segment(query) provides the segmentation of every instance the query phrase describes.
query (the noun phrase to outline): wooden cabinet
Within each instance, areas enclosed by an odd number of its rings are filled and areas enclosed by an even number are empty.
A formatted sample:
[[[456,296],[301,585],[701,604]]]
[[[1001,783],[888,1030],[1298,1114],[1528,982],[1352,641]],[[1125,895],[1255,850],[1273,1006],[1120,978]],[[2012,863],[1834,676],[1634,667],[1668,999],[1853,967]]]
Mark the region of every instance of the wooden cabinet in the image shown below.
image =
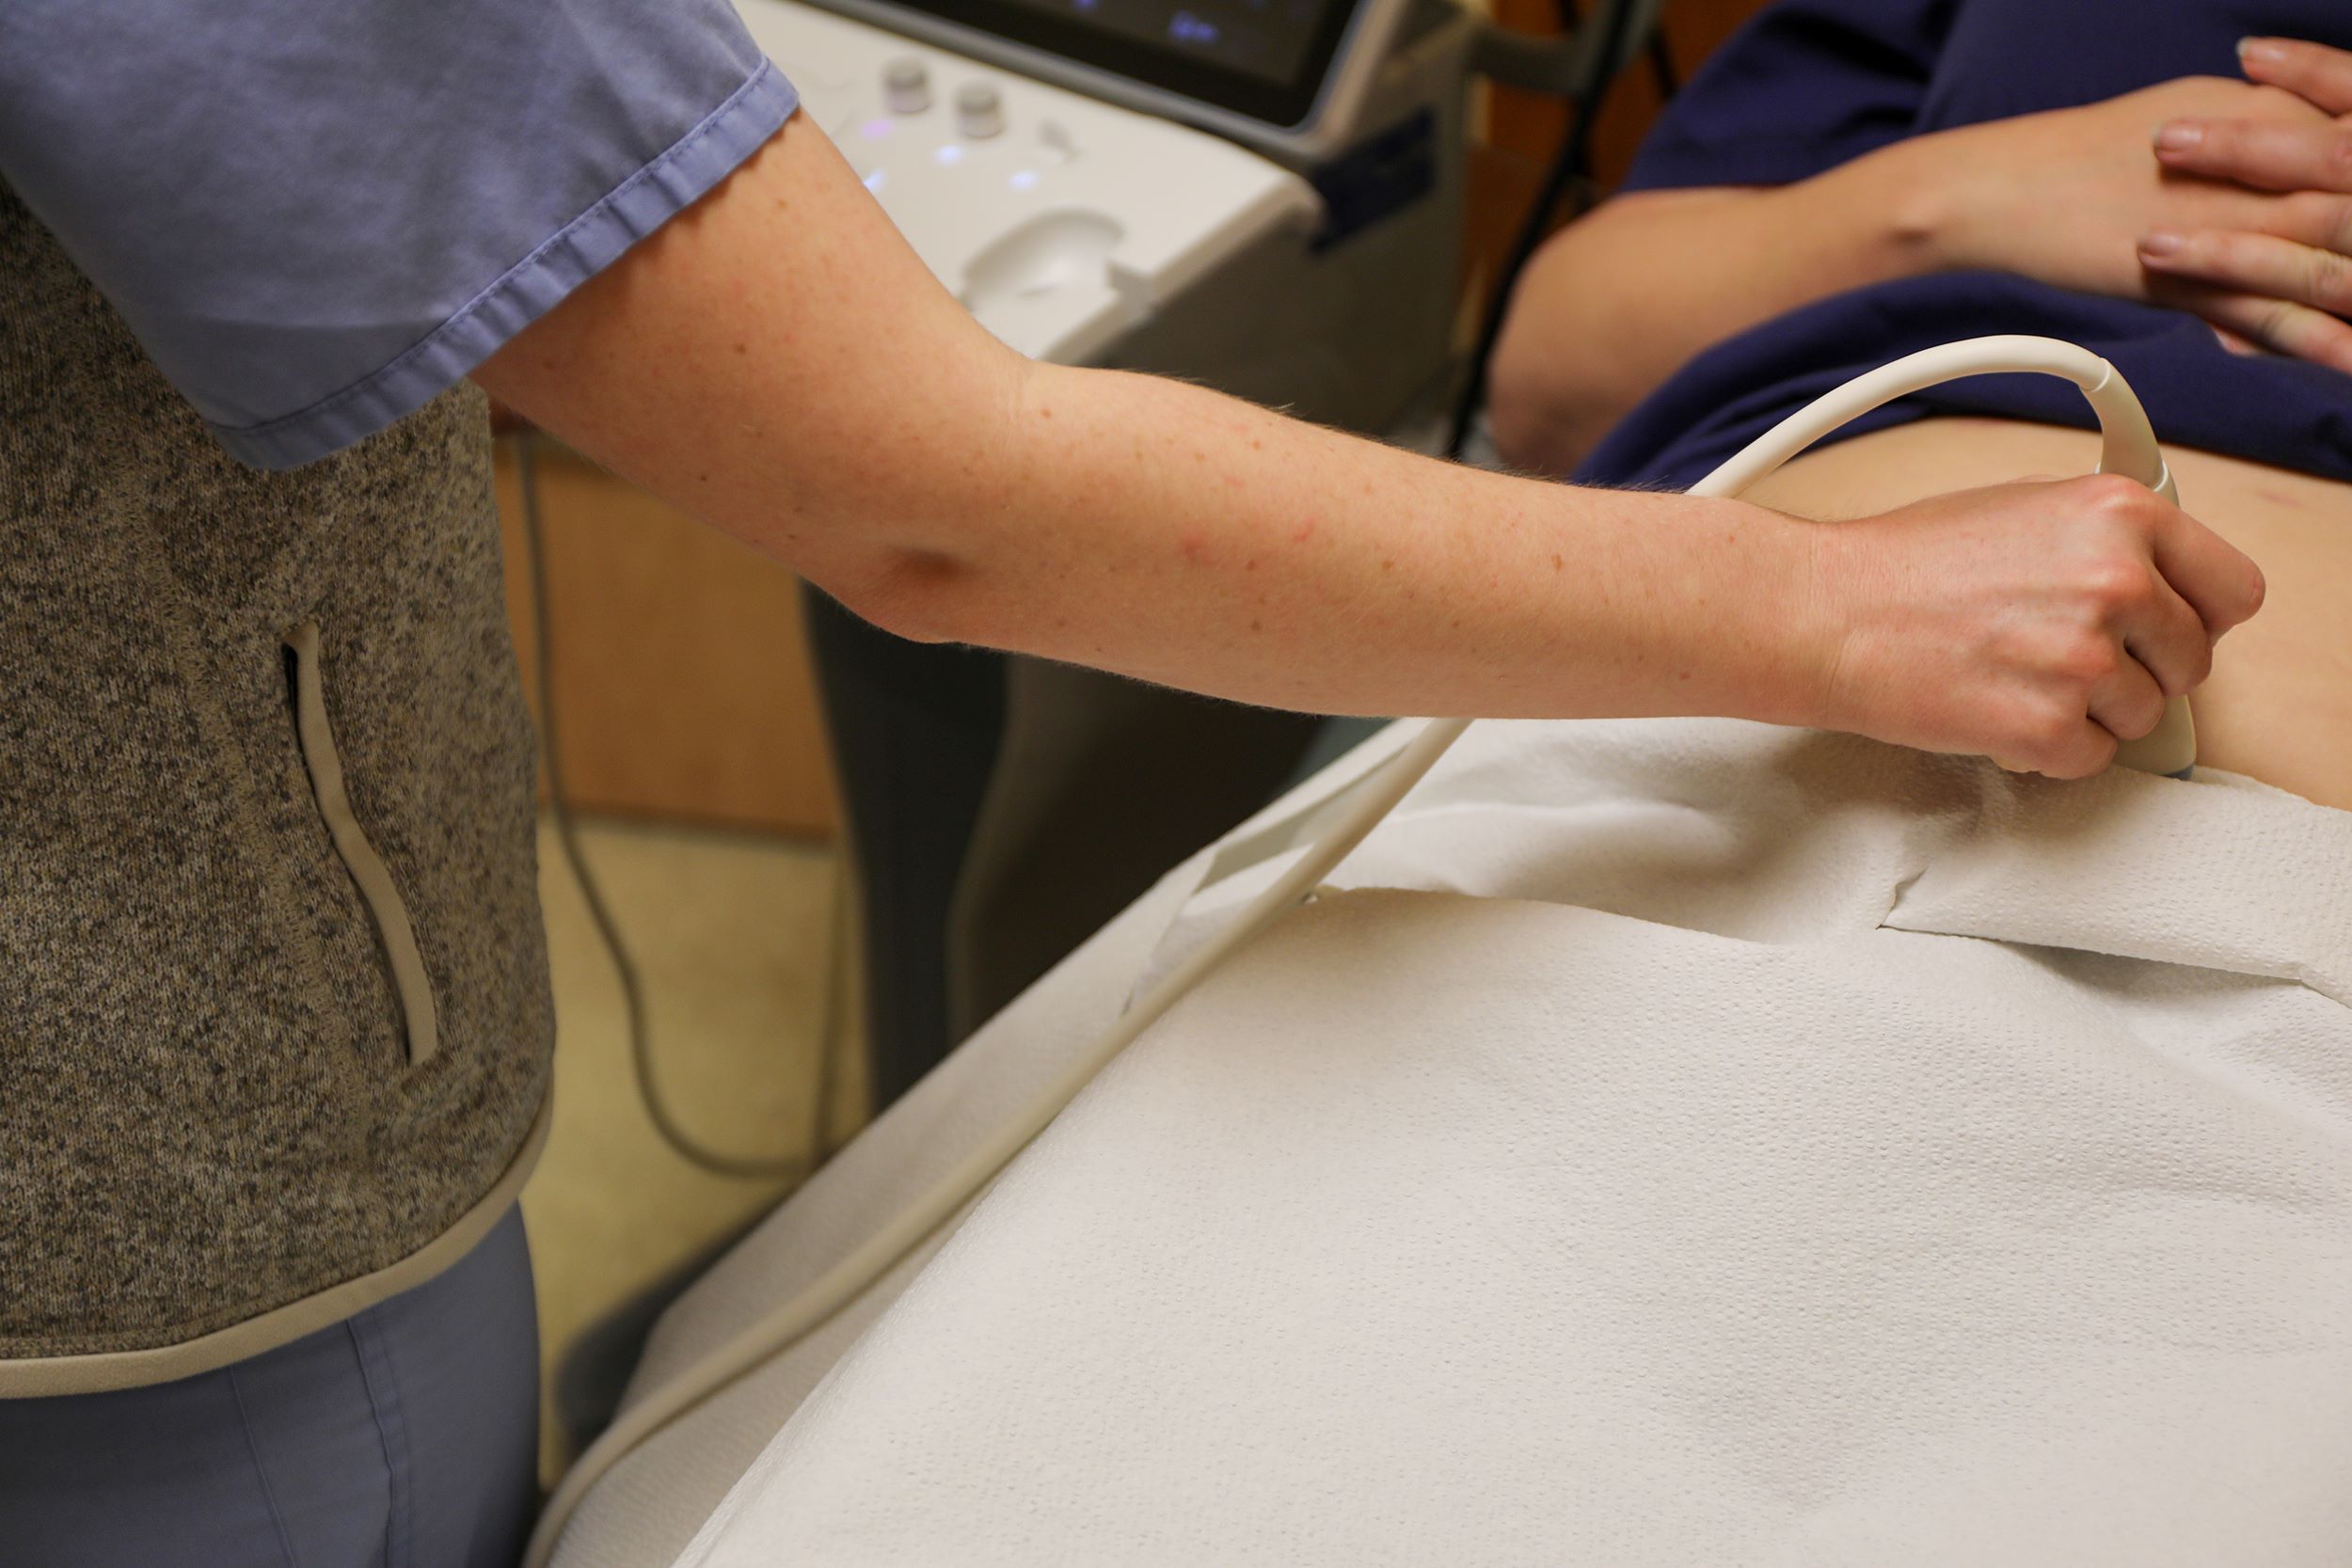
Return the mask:
[[[574,806],[584,812],[659,817],[810,837],[831,836],[835,819],[832,781],[802,626],[798,581],[790,573],[553,444],[542,442],[535,465],[546,546],[558,724],[564,775]],[[536,710],[538,692],[528,561],[509,443],[500,443],[497,484],[505,534],[508,600],[527,687]]]

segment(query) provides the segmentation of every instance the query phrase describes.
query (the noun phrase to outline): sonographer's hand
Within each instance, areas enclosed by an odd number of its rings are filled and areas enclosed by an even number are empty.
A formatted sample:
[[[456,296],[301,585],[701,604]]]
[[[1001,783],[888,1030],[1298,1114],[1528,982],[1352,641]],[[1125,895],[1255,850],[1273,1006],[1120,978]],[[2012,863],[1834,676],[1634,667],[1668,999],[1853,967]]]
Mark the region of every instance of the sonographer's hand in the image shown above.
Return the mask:
[[[2140,238],[2139,254],[2149,271],[2177,283],[2179,292],[2161,291],[2241,341],[2352,372],[2352,53],[2305,41],[2254,38],[2241,47],[2245,71],[2252,81],[2294,94],[2317,113],[2291,120],[2189,116],[2169,122],[2156,134],[2156,159],[2169,171],[2273,195],[2276,204],[2266,222],[2165,224]]]
[[[2010,768],[2070,779],[2097,773],[2112,761],[2120,742],[2152,733],[2170,698],[2192,690],[2209,673],[2215,641],[2261,608],[2265,585],[2253,561],[2140,484],[2112,475],[1950,494],[1862,521],[1820,525],[1817,610],[1826,613],[1832,657],[1824,680],[1826,725],[1930,751],[1989,755]]]

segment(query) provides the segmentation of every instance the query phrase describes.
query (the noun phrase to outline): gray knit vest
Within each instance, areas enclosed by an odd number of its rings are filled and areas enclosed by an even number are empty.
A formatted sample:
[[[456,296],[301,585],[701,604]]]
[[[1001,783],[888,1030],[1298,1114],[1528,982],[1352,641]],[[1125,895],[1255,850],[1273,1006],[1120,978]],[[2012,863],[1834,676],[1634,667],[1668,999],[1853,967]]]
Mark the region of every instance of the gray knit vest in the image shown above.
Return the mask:
[[[535,890],[532,738],[509,641],[483,399],[464,386],[359,446],[290,474],[250,471],[227,458],[45,229],[0,185],[0,1397],[126,1386],[202,1371],[322,1327],[447,1266],[508,1208],[539,1144],[553,1020]]]

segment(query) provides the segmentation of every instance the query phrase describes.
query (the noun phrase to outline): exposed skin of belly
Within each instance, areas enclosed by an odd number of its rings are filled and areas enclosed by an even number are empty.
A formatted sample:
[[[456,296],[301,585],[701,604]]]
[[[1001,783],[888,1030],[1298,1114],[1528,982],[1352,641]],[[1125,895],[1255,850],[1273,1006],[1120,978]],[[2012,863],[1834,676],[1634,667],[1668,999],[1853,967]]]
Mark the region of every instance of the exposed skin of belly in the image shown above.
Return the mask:
[[[2336,809],[2352,810],[2352,485],[2190,449],[2166,449],[2185,510],[2257,561],[2268,582],[2265,610],[2217,645],[2213,675],[2191,698],[2198,724],[2200,764],[2244,774]],[[1938,493],[2032,478],[2064,477],[2092,471],[2098,460],[2098,437],[2087,432],[1991,419],[1945,417],[1881,432],[1807,452],[1746,495],[1746,499],[1802,516],[1834,519],[1868,515]]]

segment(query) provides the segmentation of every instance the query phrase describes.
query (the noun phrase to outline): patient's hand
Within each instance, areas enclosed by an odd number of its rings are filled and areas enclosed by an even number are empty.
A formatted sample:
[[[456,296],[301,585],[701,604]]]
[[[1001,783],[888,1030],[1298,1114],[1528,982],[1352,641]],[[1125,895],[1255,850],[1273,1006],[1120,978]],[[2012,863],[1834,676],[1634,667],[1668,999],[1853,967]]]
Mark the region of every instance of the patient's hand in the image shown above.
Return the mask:
[[[2344,215],[2344,198],[2167,169],[2150,151],[2159,127],[2185,117],[2268,123],[2332,134],[2336,122],[2303,92],[2217,76],[2169,81],[2106,102],[1910,136],[1789,185],[1642,191],[1613,199],[1547,242],[1518,283],[1490,372],[1490,405],[1497,446],[1507,463],[1547,472],[1567,472],[1637,404],[1700,352],[1784,313],[1850,290],[1955,269],[1990,269],[2108,296],[2239,312],[2252,329],[2270,324],[2226,290],[2148,270],[2137,246],[2153,229],[2282,235],[2315,245]]]
[[[1910,143],[1921,197],[1942,265],[2007,271],[2054,285],[2125,298],[2162,299],[2166,291],[2142,266],[2138,242],[2154,229],[2306,233],[2319,215],[2301,196],[2169,171],[2150,154],[2158,127],[2187,118],[2222,119],[2286,127],[2329,127],[2333,122],[2309,101],[2280,88],[2217,77],[2182,78],[2092,104],[1958,128]]]
[[[2242,54],[2249,78],[2296,94],[2318,114],[2289,119],[2188,117],[2168,123],[2157,135],[2156,157],[2169,170],[2283,197],[2265,222],[2169,222],[2140,239],[2140,255],[2149,270],[2175,282],[2175,299],[2237,340],[2352,372],[2352,53],[2292,40],[2249,40]]]
[[[1926,750],[1990,755],[2007,767],[2068,778],[2092,775],[2111,763],[2119,743],[2153,731],[2169,699],[2201,685],[2210,671],[2214,641],[2259,610],[2265,587],[2254,562],[2148,489],[2115,475],[1951,494],[1864,520],[1821,525],[1816,545],[1817,611],[1834,619],[1824,642],[1836,653],[1823,678],[1820,724]]]

